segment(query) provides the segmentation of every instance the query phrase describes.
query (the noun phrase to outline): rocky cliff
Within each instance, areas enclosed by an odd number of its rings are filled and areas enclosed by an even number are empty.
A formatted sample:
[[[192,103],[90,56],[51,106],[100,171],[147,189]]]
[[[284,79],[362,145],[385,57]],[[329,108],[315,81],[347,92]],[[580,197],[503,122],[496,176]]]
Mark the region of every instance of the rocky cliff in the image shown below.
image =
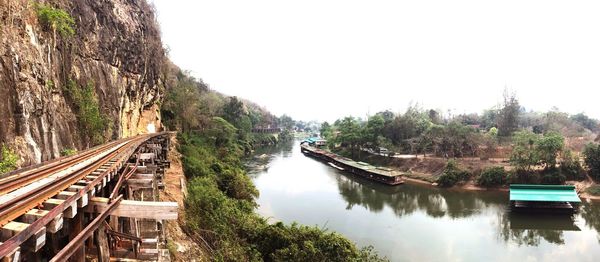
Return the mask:
[[[71,148],[83,149],[93,145],[93,141],[82,132],[78,114],[63,88],[72,82],[80,86],[92,85],[102,114],[107,120],[101,135],[106,140],[130,136],[146,132],[149,126],[160,128],[159,104],[164,90],[165,56],[153,10],[144,0],[64,0],[42,1],[20,0],[0,0],[0,143],[7,144],[21,156],[21,164],[26,165],[58,157],[62,149]],[[66,36],[57,33],[55,29],[43,23],[39,17],[38,3],[67,12],[73,19],[74,34]]]

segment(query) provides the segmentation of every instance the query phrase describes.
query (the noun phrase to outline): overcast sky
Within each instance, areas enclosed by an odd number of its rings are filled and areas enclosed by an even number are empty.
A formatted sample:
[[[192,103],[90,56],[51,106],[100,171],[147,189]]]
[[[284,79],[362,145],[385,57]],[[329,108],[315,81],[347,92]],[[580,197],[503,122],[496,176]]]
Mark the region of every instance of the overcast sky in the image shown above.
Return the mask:
[[[452,110],[456,114],[466,112],[479,112],[498,103],[505,87],[515,91],[522,105],[528,109],[546,110],[554,106],[571,113],[583,112],[600,119],[600,1],[487,1],[483,0],[465,1],[399,1],[305,0],[301,1],[225,0],[204,1],[154,0],[165,46],[169,47],[172,61],[207,82],[211,88],[226,94],[246,98],[264,106],[276,115],[287,114],[299,120],[332,120],[349,115],[363,117],[381,110],[403,111],[411,101],[430,109]]]

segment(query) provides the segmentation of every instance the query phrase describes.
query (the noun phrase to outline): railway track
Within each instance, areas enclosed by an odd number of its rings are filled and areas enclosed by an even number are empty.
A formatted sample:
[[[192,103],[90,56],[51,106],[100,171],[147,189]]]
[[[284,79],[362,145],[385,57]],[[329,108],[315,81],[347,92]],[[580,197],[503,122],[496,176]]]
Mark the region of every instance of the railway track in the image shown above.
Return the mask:
[[[111,181],[140,145],[149,139],[163,133],[148,135],[143,135],[111,142],[79,153],[73,156],[61,158],[36,167],[10,173],[0,178],[0,227],[2,227],[2,237],[5,241],[0,244],[0,258],[6,257],[17,252],[24,245],[34,249],[40,248],[39,235],[45,235],[47,230],[56,232],[58,224],[62,224],[63,216],[69,218],[75,215],[77,208],[87,206],[87,201]]]

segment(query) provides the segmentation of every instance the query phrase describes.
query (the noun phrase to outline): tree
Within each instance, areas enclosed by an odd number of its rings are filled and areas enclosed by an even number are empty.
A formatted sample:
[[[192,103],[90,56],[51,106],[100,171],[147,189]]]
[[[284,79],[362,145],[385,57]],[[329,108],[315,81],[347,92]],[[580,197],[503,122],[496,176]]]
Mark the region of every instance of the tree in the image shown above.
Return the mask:
[[[364,129],[363,130],[363,140],[365,143],[369,143],[372,147],[379,147],[378,141],[379,143],[378,137],[382,132],[385,123],[384,118],[380,115],[374,115],[368,119],[367,123]]]
[[[167,121],[174,121],[173,125],[180,128],[182,131],[186,132],[198,127],[200,123],[201,108],[200,91],[193,78],[181,72],[176,85],[167,93],[162,110],[164,114],[168,115],[170,119]]]
[[[335,141],[343,146],[350,148],[353,153],[359,150],[359,146],[361,143],[361,130],[360,126],[358,122],[355,118],[351,117],[346,117],[341,120],[337,126],[340,133],[336,137]]]
[[[510,94],[508,92],[505,88],[504,95],[504,99],[503,106],[499,113],[497,121],[498,128],[500,136],[511,136],[513,132],[517,130],[518,126],[518,122],[520,107],[519,103],[514,93]]]
[[[589,170],[589,172],[590,176],[598,181],[599,179],[600,181],[600,145],[589,143],[584,150],[585,162],[586,165]]]
[[[227,102],[223,108],[223,118],[229,122],[230,123],[239,128],[240,120],[245,114],[246,116],[246,111],[244,107],[244,103],[236,97],[234,95],[233,97],[229,97],[229,101]]]
[[[481,122],[483,126],[487,129],[494,127],[498,127],[497,126],[499,111],[496,107],[485,110],[484,110],[483,114],[481,117]]]
[[[564,137],[560,134],[555,132],[551,132],[546,134],[536,142],[536,151],[539,158],[541,162],[545,165],[545,169],[554,168],[556,165],[556,159],[559,153],[563,150],[564,146]]]
[[[235,141],[235,136],[237,129],[232,125],[224,119],[220,117],[213,117],[208,129],[206,133],[208,137],[212,139],[214,143],[214,148],[231,148]]]
[[[510,163],[514,166],[519,170],[529,172],[531,171],[533,166],[539,162],[539,158],[535,149],[535,146],[539,139],[539,136],[529,131],[519,131],[514,134],[513,141],[513,149],[511,153],[510,159]]]
[[[571,116],[570,119],[578,123],[582,126],[594,132],[598,131],[599,128],[600,130],[600,125],[598,121],[599,120],[589,118],[586,114],[582,113],[579,113]]]
[[[326,139],[331,139],[333,133],[331,125],[327,122],[323,122],[321,125],[320,132],[321,137],[325,138]]]
[[[295,122],[291,117],[284,114],[278,119],[279,126],[285,129],[292,130],[295,124]]]

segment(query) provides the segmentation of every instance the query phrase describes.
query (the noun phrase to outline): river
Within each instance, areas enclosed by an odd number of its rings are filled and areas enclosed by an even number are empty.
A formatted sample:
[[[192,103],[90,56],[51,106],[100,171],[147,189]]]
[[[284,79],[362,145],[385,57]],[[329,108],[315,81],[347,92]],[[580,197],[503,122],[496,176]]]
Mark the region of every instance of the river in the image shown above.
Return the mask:
[[[260,193],[258,213],[272,221],[297,222],[339,232],[361,246],[372,245],[376,251],[394,261],[600,261],[600,202],[583,204],[575,216],[516,215],[507,211],[508,197],[507,192],[475,192],[441,189],[425,185],[407,183],[399,186],[388,186],[361,179],[301,154],[298,141],[276,147],[259,150],[248,164],[253,167],[250,174]]]

